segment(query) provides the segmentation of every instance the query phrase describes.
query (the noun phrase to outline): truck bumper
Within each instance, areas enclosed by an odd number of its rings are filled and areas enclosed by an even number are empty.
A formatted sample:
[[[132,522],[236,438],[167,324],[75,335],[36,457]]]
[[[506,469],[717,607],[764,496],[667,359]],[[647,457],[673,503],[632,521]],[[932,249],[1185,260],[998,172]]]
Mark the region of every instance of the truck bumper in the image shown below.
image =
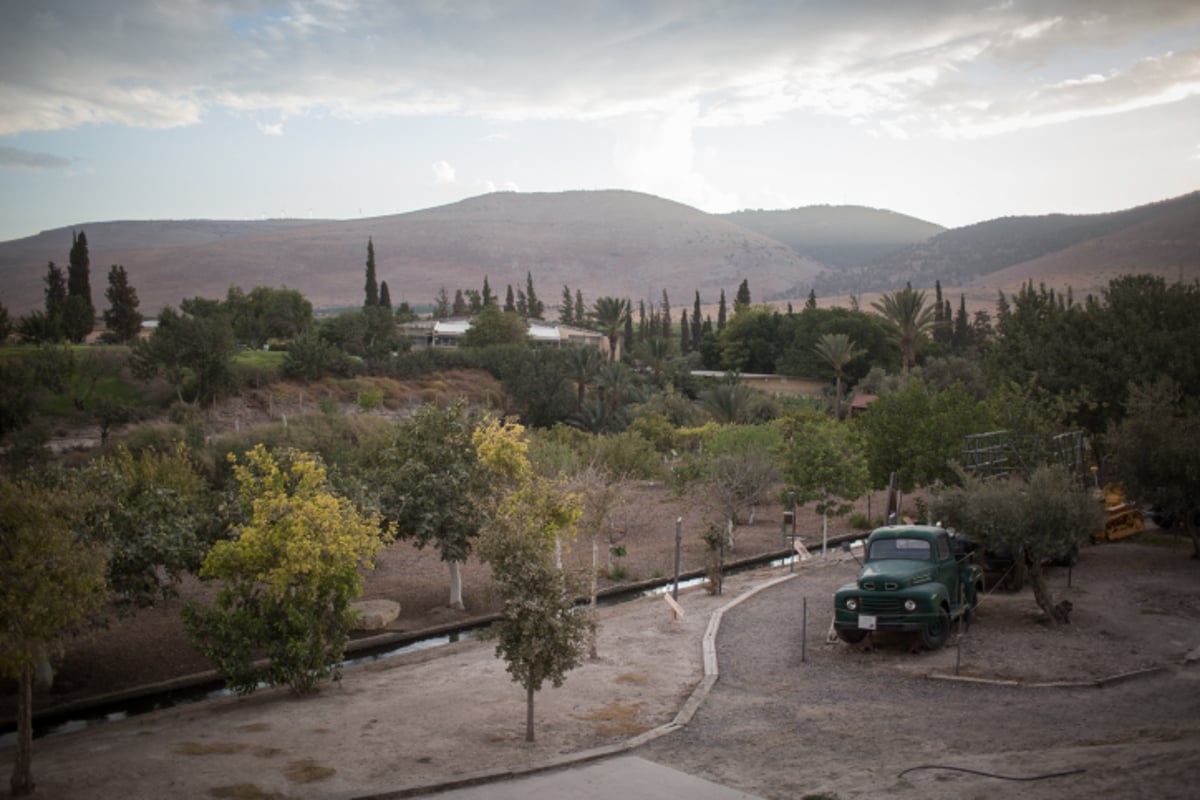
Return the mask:
[[[850,620],[835,619],[834,624],[835,630],[872,630],[892,632],[915,632],[925,629],[928,623],[924,622],[907,620],[892,620],[876,618],[874,625],[865,627],[861,625],[858,619]]]

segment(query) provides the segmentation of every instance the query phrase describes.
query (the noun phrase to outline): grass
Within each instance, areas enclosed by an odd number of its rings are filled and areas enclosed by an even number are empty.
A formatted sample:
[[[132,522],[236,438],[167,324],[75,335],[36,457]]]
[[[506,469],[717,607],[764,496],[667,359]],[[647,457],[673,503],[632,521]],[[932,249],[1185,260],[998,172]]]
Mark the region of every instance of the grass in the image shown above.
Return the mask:
[[[294,783],[312,783],[328,779],[336,773],[336,769],[319,764],[310,758],[290,762],[284,770],[285,778]]]
[[[650,728],[646,725],[638,722],[638,717],[644,704],[640,702],[636,703],[625,703],[613,702],[594,712],[578,718],[597,723],[597,733],[604,736],[621,735],[639,735]]]
[[[255,367],[276,368],[282,365],[287,353],[283,351],[249,350],[238,350],[233,359],[233,364],[237,366]]]

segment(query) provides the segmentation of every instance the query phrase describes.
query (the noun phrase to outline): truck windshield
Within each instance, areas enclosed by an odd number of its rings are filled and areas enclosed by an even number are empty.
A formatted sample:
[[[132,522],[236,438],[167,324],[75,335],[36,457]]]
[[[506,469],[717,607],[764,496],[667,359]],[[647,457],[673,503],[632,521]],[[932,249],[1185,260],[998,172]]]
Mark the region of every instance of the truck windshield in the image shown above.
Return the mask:
[[[869,555],[869,560],[890,559],[929,560],[931,551],[930,543],[924,539],[902,538],[880,539],[871,544]]]

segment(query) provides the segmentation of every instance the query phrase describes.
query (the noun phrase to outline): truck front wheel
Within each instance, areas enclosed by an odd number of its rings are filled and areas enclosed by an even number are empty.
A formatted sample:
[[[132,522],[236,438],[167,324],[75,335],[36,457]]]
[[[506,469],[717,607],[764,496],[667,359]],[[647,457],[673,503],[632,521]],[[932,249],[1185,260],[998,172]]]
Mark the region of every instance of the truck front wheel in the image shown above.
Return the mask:
[[[949,616],[945,608],[939,608],[934,621],[927,624],[919,633],[922,647],[928,650],[936,650],[941,648],[947,640],[950,624]]]

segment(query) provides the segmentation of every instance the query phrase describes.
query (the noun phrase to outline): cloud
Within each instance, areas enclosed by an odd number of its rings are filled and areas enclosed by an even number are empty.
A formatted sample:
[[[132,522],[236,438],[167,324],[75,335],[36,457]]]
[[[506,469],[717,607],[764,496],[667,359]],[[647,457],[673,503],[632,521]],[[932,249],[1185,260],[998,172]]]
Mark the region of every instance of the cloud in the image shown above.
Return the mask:
[[[434,183],[440,185],[452,184],[456,182],[456,170],[451,164],[443,160],[439,160],[431,165]]]
[[[699,112],[695,103],[681,103],[672,108],[664,108],[659,113],[635,115],[614,122],[613,163],[630,188],[673,199],[699,208],[712,209],[732,209],[738,207],[737,197],[720,191],[706,180],[696,166],[694,135]]]
[[[262,134],[269,136],[282,136],[284,131],[284,124],[281,122],[271,124],[259,122],[255,125]]]
[[[558,4],[392,3],[376,0],[294,0],[282,5],[250,0],[230,0],[220,5],[119,0],[44,0],[36,4],[0,3],[0,134],[104,124],[159,128],[193,125],[217,108],[285,115],[313,114],[352,119],[449,114],[496,120],[614,120],[649,114],[682,103],[694,103],[696,126],[760,124],[797,111],[860,119],[896,131],[899,115],[953,136],[1068,118],[1074,113],[1168,102],[1195,92],[1187,62],[1149,44],[1172,36],[1182,40],[1200,24],[1200,5],[1189,0],[1010,0],[1002,3],[919,0],[910,3],[762,2],[663,0],[648,5],[596,1]],[[1119,102],[1098,101],[1099,94],[1069,85],[1092,75],[1140,77],[1123,84],[1132,94]],[[1058,109],[1052,114],[1021,107],[1029,99]]]
[[[0,168],[21,168],[38,170],[62,168],[69,166],[72,161],[63,157],[45,153],[41,153],[5,146],[0,146]]]

